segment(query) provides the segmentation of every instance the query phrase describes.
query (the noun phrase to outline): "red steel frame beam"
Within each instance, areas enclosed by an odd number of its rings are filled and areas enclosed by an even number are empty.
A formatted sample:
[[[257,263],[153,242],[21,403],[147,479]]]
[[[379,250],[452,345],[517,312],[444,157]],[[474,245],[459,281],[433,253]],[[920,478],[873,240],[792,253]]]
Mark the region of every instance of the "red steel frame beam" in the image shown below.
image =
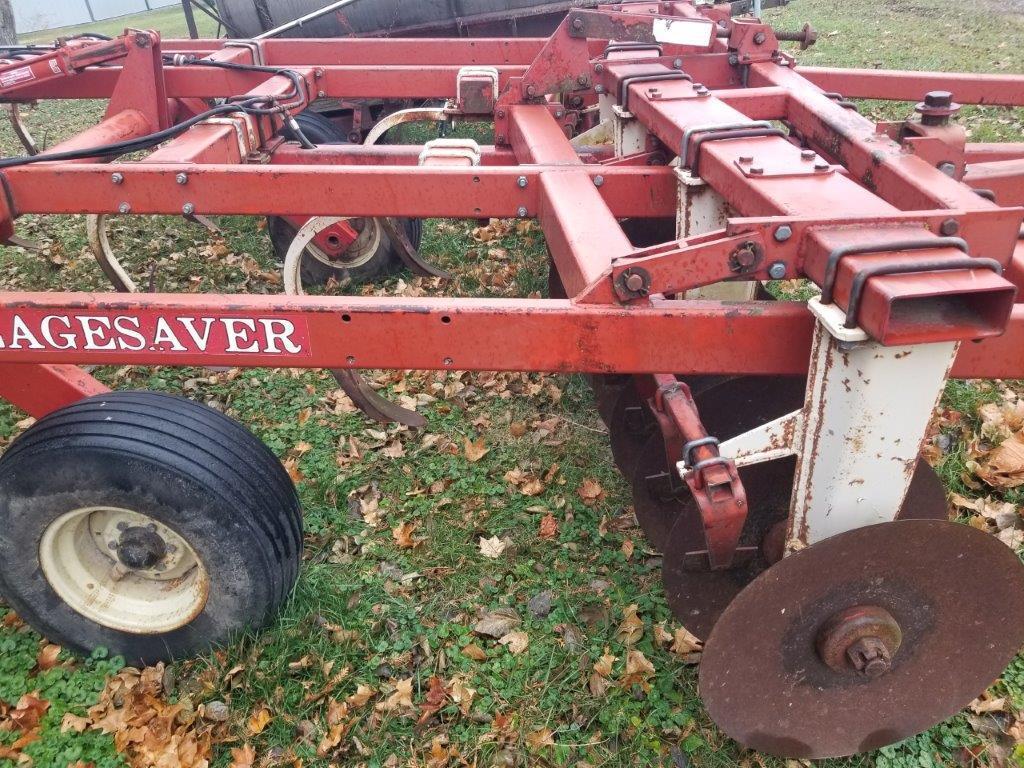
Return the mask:
[[[959,103],[1000,106],[1024,106],[1024,76],[1014,75],[900,71],[879,69],[842,69],[800,66],[796,70],[798,74],[824,91],[841,93],[843,97],[886,100],[921,101],[929,91],[951,91]]]
[[[454,370],[497,370],[610,373],[645,373],[656,369],[684,374],[797,375],[807,372],[814,318],[801,302],[653,301],[650,306],[581,305],[565,300],[265,296],[261,295],[146,295],[9,293],[0,295],[0,365],[18,363],[101,365],[117,363],[143,365]],[[1024,305],[1017,305],[1005,336],[963,345],[952,375],[961,378],[1016,378],[1024,368]],[[156,331],[160,318],[166,323],[162,335]]]
[[[187,203],[193,203],[196,213],[211,215],[338,215],[338,201],[345,201],[345,215],[468,218],[518,216],[521,206],[533,217],[541,207],[541,176],[573,175],[586,179],[587,188],[618,217],[675,216],[676,185],[670,169],[649,167],[580,165],[579,169],[554,166],[443,168],[392,166],[273,166],[272,170],[256,165],[154,165],[143,162],[95,165],[28,166],[3,170],[11,191],[13,206],[18,213],[114,213],[126,201],[136,214],[176,214]],[[184,170],[190,177],[187,185],[178,184],[176,176]],[[259,182],[273,178],[273,195]],[[111,181],[113,172],[122,174],[123,182],[115,186]],[[591,179],[601,175],[606,181],[599,190]],[[61,186],[74,194],[53,194]],[[519,188],[519,177],[527,178],[527,187]]]
[[[506,132],[477,168],[415,168],[419,149],[327,147],[306,151],[284,143],[267,147],[271,166],[245,165],[228,126],[204,126],[172,142],[140,163],[56,164],[4,170],[13,213],[112,213],[127,203],[133,213],[176,213],[186,206],[204,215],[338,215],[341,200],[345,215],[431,217],[538,216],[562,280],[576,301],[340,298],[51,294],[0,294],[0,364],[66,399],[99,386],[57,365],[117,363],[142,364],[577,371],[608,373],[802,374],[807,369],[813,319],[803,304],[682,302],[654,298],[623,306],[612,293],[613,262],[636,255],[617,219],[676,215],[677,181],[670,168],[598,164],[571,146],[546,103],[509,105]],[[848,167],[807,174],[797,145],[777,136],[709,142],[702,148],[699,174],[743,216],[830,220],[822,232],[807,231],[800,254],[868,241],[906,211],[946,209],[976,223],[971,242],[1023,274],[1019,248],[1007,240],[1020,226],[1022,211],[1001,209],[878,132],[872,123],[826,98],[818,88],[869,98],[885,79],[891,97],[918,100],[932,85],[932,75],[799,70],[757,58],[742,87],[723,40],[704,53],[675,48],[642,64],[681,68],[718,91],[709,95],[678,79],[630,86],[630,110],[671,152],[679,152],[686,130],[713,124],[786,119],[824,154]],[[607,59],[599,69],[558,74],[557,66],[576,67],[578,56],[561,59],[546,41],[284,41],[261,43],[264,64],[301,66],[309,89],[326,97],[453,97],[460,65],[497,64],[504,91],[530,68],[533,81],[598,76],[610,93],[629,64]],[[962,346],[954,376],[1005,377],[1024,376],[1024,310],[1017,306],[1004,336]],[[192,98],[275,91],[267,75],[180,66],[164,68],[168,98]],[[123,72],[109,65],[18,92],[20,97],[110,97]],[[940,76],[965,103],[1024,103],[1024,77]],[[163,48],[251,62],[251,50],[168,40]],[[747,156],[799,172],[771,172],[755,177],[743,168]],[[39,411],[53,402],[31,403],[24,386],[0,386]],[[961,159],[989,157],[992,149],[961,147]],[[666,283],[683,285],[666,261],[657,263]],[[586,42],[591,58],[600,55],[605,43]],[[1019,177],[1015,167],[1002,174],[1008,187]],[[975,178],[1000,171],[976,164]],[[643,23],[629,22],[630,34],[643,34]],[[801,269],[803,262],[789,253],[786,264]]]

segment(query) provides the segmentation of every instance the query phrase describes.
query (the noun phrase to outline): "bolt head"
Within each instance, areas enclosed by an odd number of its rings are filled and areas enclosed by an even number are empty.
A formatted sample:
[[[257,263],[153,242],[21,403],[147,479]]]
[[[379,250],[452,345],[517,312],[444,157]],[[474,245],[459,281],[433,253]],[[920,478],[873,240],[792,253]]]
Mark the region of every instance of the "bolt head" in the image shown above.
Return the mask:
[[[774,262],[769,268],[769,276],[775,280],[780,280],[785,278],[787,273],[785,262]]]
[[[123,215],[131,213],[131,208],[130,204],[126,202],[122,202],[118,208],[118,212]]]
[[[754,35],[753,41],[756,45],[760,45],[764,44],[767,38],[765,32],[759,32]]]
[[[810,149],[806,149],[801,151],[801,158],[806,161],[810,161],[815,159],[817,155],[815,151]]]
[[[953,102],[953,96],[951,92],[947,91],[931,91],[925,97],[924,103],[927,107],[946,108],[951,107]]]
[[[528,179],[524,176],[520,176],[517,180],[517,184],[519,188],[526,188],[528,185]]]
[[[584,24],[583,19],[577,18],[572,21],[572,28],[577,31],[582,31],[584,28]]]
[[[595,88],[595,92],[599,94],[604,94],[606,90],[604,86],[599,84]]]
[[[624,286],[631,292],[638,293],[644,289],[644,279],[641,274],[632,273],[627,275],[624,281]]]
[[[681,58],[676,58],[673,62],[673,68],[678,70],[682,70],[683,63]]]
[[[594,185],[597,187],[602,187],[605,182],[604,176],[599,175],[594,178]]]
[[[960,230],[960,223],[955,219],[951,219],[944,220],[940,226],[940,232],[942,236],[951,237],[957,235]]]
[[[523,206],[518,208],[517,212],[518,218],[524,218],[528,216],[528,212],[527,207]]]
[[[191,203],[187,203],[183,205],[182,210],[183,214],[187,216],[194,214],[195,210],[195,205]]]
[[[781,225],[774,231],[774,239],[779,243],[785,242],[792,238],[793,234],[792,228],[788,225]]]
[[[124,178],[123,174],[119,173],[113,173],[111,176],[111,180],[113,184],[118,185],[122,184],[124,182]]]
[[[831,167],[827,161],[822,160],[815,163],[814,167],[815,171],[821,172],[828,171]]]
[[[943,162],[937,165],[939,170],[945,174],[950,177],[954,177],[956,173],[956,165],[951,162]]]
[[[176,183],[180,185],[184,185],[188,183],[188,175],[184,173],[179,173],[176,177]]]

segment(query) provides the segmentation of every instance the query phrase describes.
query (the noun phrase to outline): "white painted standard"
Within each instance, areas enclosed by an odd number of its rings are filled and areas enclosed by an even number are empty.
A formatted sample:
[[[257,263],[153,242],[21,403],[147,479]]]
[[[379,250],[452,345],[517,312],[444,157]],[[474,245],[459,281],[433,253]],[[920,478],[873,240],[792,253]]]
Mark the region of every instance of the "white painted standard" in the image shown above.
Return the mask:
[[[798,462],[792,499],[787,548],[792,551],[845,531],[895,519],[905,500],[931,416],[937,406],[960,344],[953,342],[887,348],[871,340],[861,329],[845,329],[845,313],[834,305],[823,305],[813,298],[808,305],[817,319],[804,408],[720,444],[721,455],[733,458],[739,467],[797,454]]]
[[[725,199],[704,181],[686,169],[676,169],[675,173],[678,181],[677,237],[683,239],[706,234],[727,227],[730,211]],[[725,301],[751,301],[756,293],[757,285],[756,281],[736,281],[719,283],[687,291],[687,299],[699,299]]]
[[[845,531],[895,519],[906,496],[928,425],[941,396],[959,346],[956,341],[889,348],[873,341],[845,342],[836,338],[845,321],[845,314],[834,305],[823,305],[816,299],[809,304],[818,319],[812,348],[804,426],[796,446],[799,457],[790,518],[790,547],[808,545]]]
[[[646,151],[649,134],[646,127],[629,112],[624,110],[616,104],[612,109],[612,116],[611,121],[613,128],[613,135],[616,157],[622,157],[636,154]]]

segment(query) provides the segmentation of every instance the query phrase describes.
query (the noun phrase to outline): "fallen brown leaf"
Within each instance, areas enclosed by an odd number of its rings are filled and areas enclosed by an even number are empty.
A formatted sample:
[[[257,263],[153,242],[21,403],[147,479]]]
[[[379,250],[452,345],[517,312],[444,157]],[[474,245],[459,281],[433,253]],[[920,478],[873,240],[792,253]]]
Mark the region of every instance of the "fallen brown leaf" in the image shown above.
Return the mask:
[[[438,675],[432,675],[429,680],[426,697],[420,707],[421,713],[417,721],[417,725],[422,725],[426,722],[445,706],[449,696],[449,693],[443,680]]]
[[[590,478],[586,478],[577,490],[577,492],[585,505],[590,506],[594,505],[604,498],[605,494],[603,488],[597,480]]]
[[[464,438],[464,450],[465,456],[469,462],[474,463],[478,462],[489,453],[489,449],[485,445],[483,438],[475,442],[472,441],[468,438]]]
[[[57,666],[59,662],[58,658],[62,650],[61,646],[53,644],[45,644],[37,656],[37,666],[40,671],[46,671]]]
[[[462,655],[473,660],[480,662],[487,660],[488,656],[484,650],[474,643],[470,643],[461,650]]]
[[[419,523],[415,521],[409,522],[407,521],[392,529],[392,535],[398,546],[403,549],[412,549],[418,547],[423,543],[423,539],[414,537],[414,534],[418,527]]]
[[[558,524],[557,520],[552,514],[548,513],[542,519],[539,526],[539,537],[542,539],[554,539],[558,534]]]
[[[504,552],[506,548],[505,542],[495,535],[489,539],[481,537],[479,541],[479,548],[482,555],[487,558],[496,559],[500,557]]]
[[[617,629],[615,637],[617,641],[627,645],[632,645],[638,642],[643,636],[645,626],[643,620],[638,617],[638,605],[632,604],[624,608],[624,617]]]
[[[257,755],[255,751],[249,744],[245,744],[243,747],[230,749],[231,761],[229,768],[252,768],[255,763]]]
[[[269,709],[263,707],[252,714],[248,721],[248,730],[250,734],[255,735],[261,734],[273,719]]]
[[[526,632],[516,630],[509,633],[500,639],[499,643],[507,647],[512,655],[518,655],[524,652],[528,648],[529,642],[529,637]]]

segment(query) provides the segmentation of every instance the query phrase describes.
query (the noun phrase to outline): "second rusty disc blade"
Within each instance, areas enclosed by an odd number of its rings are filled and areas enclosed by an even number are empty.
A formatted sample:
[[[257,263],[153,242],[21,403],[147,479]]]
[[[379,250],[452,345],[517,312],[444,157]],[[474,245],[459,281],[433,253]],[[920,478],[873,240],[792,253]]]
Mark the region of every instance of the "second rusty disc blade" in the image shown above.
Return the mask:
[[[740,468],[739,473],[747,493],[748,516],[740,544],[758,550],[754,555],[732,569],[713,571],[687,563],[687,553],[707,549],[697,504],[691,496],[684,505],[664,548],[662,577],[668,603],[676,618],[692,633],[700,639],[706,639],[721,613],[744,587],[768,566],[770,554],[761,550],[765,539],[774,528],[787,519],[792,483],[796,462],[794,457]]]
[[[621,473],[628,479],[632,477],[637,460],[644,447],[653,435],[657,434],[660,442],[660,433],[647,404],[643,402],[633,382],[629,382],[619,392],[615,400],[608,423],[610,442],[613,458]]]
[[[719,571],[687,567],[686,553],[706,548],[696,503],[690,497],[668,539],[664,552],[662,577],[668,603],[676,618],[699,639],[707,638],[719,617],[741,590],[780,557],[766,546],[765,537],[778,530],[777,526],[787,520],[795,465],[795,458],[741,467],[739,471],[747,493],[749,514],[740,545],[758,548],[758,554],[734,569]],[[922,458],[918,463],[906,498],[897,519],[920,519],[947,520],[949,509],[944,487],[933,469]]]

